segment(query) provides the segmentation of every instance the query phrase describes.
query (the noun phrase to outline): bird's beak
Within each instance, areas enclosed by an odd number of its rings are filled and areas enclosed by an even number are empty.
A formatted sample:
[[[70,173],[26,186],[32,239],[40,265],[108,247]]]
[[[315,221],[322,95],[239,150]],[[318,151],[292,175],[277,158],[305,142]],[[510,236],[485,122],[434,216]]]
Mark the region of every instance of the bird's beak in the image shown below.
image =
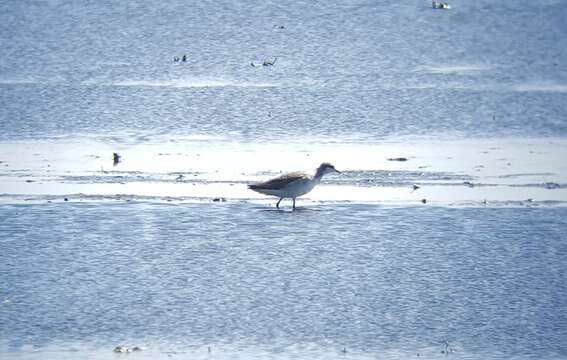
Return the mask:
[[[342,172],[336,169],[334,169],[335,172],[339,174],[343,173]]]

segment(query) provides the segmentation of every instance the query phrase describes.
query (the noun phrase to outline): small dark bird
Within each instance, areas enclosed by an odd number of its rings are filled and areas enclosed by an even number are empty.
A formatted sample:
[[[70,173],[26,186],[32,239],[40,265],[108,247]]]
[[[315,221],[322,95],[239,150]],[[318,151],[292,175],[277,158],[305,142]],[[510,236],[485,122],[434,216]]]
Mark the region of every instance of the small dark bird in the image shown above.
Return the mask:
[[[115,166],[119,163],[121,162],[121,155],[117,154],[119,153],[114,152],[113,155],[113,165]]]

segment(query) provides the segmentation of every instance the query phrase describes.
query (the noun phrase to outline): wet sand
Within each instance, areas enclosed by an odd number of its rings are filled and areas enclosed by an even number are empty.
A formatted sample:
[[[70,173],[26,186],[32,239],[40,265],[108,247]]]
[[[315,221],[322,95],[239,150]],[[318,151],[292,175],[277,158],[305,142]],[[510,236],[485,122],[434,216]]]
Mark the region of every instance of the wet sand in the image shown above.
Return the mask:
[[[218,138],[165,139],[148,137],[147,141],[115,144],[90,138],[35,141],[5,142],[0,144],[0,180],[2,185],[0,201],[28,201],[87,200],[142,199],[158,201],[247,201],[271,204],[274,198],[259,195],[247,189],[247,184],[268,179],[286,171],[301,170],[310,171],[323,161],[332,162],[344,174],[326,177],[321,185],[300,200],[302,204],[334,202],[384,203],[397,205],[425,203],[447,206],[563,206],[567,201],[567,165],[564,160],[567,149],[567,141],[559,138],[454,140],[450,139],[394,139],[375,144],[357,142],[339,143],[323,140],[265,144],[241,144]],[[113,165],[112,152],[120,153],[121,162]]]

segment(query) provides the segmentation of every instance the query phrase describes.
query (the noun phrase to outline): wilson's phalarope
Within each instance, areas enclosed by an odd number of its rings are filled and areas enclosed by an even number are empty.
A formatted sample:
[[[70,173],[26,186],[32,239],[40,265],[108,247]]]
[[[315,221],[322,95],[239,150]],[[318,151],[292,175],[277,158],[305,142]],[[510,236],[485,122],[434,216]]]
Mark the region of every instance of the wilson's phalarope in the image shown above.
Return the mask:
[[[267,195],[275,196],[280,198],[275,207],[278,208],[281,201],[285,198],[291,198],[293,201],[293,209],[295,209],[295,199],[300,196],[304,195],[311,191],[321,180],[323,175],[333,172],[341,173],[337,170],[329,163],[322,163],[317,169],[313,176],[303,172],[293,172],[285,174],[265,182],[249,185],[247,186],[252,190]]]

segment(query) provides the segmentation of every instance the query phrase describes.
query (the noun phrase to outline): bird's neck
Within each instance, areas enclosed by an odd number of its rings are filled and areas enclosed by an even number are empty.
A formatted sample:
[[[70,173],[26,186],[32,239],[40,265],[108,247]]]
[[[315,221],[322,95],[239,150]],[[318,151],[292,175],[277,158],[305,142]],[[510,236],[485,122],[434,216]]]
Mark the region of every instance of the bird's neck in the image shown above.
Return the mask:
[[[320,182],[324,174],[323,171],[321,171],[318,169],[313,177],[313,180],[317,182]]]

